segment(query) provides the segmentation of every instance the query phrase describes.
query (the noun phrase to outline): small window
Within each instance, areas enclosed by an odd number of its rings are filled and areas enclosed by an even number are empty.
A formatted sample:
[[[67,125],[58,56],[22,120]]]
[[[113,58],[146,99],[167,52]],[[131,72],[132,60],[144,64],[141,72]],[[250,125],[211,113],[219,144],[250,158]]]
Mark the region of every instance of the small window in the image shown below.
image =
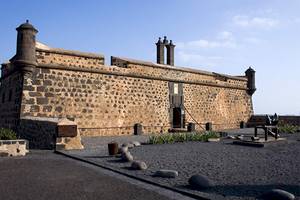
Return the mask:
[[[2,103],[6,102],[5,101],[5,93],[3,93],[2,96]]]
[[[178,94],[178,83],[174,83],[174,94]]]
[[[9,103],[12,99],[12,90],[10,90],[9,93]]]

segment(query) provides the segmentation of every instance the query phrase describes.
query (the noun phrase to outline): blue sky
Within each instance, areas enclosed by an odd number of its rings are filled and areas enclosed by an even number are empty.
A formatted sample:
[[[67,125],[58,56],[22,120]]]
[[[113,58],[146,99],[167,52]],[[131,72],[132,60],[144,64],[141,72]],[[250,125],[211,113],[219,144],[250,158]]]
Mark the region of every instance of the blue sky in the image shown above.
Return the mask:
[[[166,35],[177,45],[175,49],[175,65],[184,66],[233,75],[242,75],[250,65],[256,70],[257,76],[256,80],[257,92],[253,95],[254,109],[256,114],[273,113],[300,115],[300,38],[300,0],[225,0],[153,0],[149,1],[133,0],[46,0],[12,0],[0,2],[0,23],[1,27],[0,48],[0,61],[4,62],[14,55],[16,43],[16,27],[27,19],[39,30],[37,40],[52,47],[56,47],[104,54],[108,65],[111,55],[151,61],[155,62],[155,43],[158,37]]]

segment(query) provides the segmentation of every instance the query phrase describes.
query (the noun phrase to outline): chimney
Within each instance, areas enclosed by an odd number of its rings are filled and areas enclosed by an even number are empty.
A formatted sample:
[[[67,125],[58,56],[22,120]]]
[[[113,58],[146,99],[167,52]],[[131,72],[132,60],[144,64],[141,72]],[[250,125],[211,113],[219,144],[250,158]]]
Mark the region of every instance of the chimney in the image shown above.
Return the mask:
[[[168,44],[167,36],[164,36],[163,44],[165,45],[169,45]]]
[[[156,42],[157,50],[157,63],[160,64],[164,64],[164,48],[165,46],[163,42],[162,43],[160,36],[159,39],[157,43]]]
[[[174,65],[174,50],[175,46],[172,42],[172,40],[170,40],[170,43],[166,45],[167,51],[167,65],[175,66]]]

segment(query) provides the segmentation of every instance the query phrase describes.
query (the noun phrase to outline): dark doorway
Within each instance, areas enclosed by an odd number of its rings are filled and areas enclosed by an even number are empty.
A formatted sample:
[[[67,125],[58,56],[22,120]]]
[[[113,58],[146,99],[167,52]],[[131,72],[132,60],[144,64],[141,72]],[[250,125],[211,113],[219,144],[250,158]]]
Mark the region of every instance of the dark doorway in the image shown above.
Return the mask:
[[[173,128],[181,128],[182,114],[181,109],[180,107],[176,107],[174,108],[173,109]]]

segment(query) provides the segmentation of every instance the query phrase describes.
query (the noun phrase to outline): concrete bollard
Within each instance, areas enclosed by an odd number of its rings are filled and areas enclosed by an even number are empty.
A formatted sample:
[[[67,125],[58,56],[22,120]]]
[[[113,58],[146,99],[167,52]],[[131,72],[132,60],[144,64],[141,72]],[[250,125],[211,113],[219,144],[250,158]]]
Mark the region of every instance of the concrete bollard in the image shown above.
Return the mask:
[[[188,123],[187,131],[190,132],[196,131],[195,130],[195,123]]]

